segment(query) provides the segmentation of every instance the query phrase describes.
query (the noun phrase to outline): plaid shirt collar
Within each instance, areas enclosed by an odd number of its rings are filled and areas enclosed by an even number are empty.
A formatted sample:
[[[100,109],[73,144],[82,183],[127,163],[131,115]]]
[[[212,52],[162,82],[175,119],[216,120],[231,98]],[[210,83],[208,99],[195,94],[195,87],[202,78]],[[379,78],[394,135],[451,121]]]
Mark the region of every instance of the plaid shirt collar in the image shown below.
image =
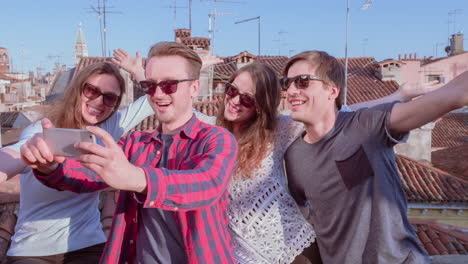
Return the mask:
[[[192,117],[183,125],[182,126],[177,134],[181,134],[179,135],[183,137],[183,136],[187,137],[191,139],[195,139],[197,132],[198,134],[199,126],[196,125],[201,121],[198,120],[194,114],[192,114]],[[161,142],[162,142],[161,135],[162,137],[162,125],[160,124],[156,130],[152,133],[151,139]]]

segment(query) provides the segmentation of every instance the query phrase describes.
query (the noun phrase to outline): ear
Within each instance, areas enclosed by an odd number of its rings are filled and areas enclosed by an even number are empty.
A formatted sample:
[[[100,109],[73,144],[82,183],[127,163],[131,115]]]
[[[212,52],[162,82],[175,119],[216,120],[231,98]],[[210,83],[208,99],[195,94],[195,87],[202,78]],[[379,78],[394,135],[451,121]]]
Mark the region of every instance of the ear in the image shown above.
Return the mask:
[[[333,84],[329,85],[329,100],[335,101],[335,100],[339,95],[340,89]]]
[[[200,81],[198,80],[192,81],[192,84],[190,86],[190,94],[192,98],[195,98],[198,94],[199,93]]]

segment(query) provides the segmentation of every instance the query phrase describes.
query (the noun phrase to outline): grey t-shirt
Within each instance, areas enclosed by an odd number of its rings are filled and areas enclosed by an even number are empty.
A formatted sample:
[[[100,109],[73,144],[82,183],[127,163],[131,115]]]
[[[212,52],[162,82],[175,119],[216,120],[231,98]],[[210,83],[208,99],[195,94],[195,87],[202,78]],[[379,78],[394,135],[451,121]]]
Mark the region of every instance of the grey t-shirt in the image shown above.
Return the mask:
[[[140,208],[139,215],[140,220],[138,229],[137,242],[136,246],[141,250],[137,250],[137,263],[153,263],[166,264],[171,263],[176,264],[188,262],[181,233],[176,224],[176,219],[173,211],[164,210],[157,208]],[[163,149],[160,161],[159,160],[157,168],[167,167],[168,163],[168,153],[169,148],[173,142],[173,135],[160,135],[163,142]]]
[[[413,229],[407,218],[407,203],[396,164],[393,146],[407,134],[390,135],[388,128],[393,103],[353,112],[339,112],[334,127],[324,138],[313,144],[306,143],[301,136],[290,146],[285,155],[286,168],[288,176],[288,182],[291,193],[300,206],[309,205],[314,226],[323,263],[427,263],[429,258],[419,244]]]

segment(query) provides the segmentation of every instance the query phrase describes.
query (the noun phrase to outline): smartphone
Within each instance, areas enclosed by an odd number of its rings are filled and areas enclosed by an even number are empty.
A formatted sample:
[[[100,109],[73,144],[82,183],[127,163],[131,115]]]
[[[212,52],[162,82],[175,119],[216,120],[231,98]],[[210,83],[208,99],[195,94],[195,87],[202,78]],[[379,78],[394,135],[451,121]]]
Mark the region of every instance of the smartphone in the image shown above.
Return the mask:
[[[74,147],[74,144],[81,142],[87,142],[96,143],[96,137],[87,130],[76,129],[54,128],[48,128],[43,130],[43,136],[46,143],[51,150],[53,155],[70,156],[78,156],[86,153],[81,150]]]

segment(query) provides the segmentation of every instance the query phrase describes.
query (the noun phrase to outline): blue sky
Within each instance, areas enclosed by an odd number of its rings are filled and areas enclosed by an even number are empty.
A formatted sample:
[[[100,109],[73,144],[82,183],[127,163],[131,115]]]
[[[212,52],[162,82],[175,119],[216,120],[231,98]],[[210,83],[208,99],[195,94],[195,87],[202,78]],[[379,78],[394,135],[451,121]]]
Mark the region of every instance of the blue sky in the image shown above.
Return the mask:
[[[338,57],[344,57],[346,0],[238,0],[226,0],[217,4],[217,12],[229,14],[217,17],[215,40],[215,52],[222,56],[234,55],[245,50],[257,55],[257,20],[239,24],[233,22],[261,15],[261,55],[293,55],[301,51],[313,49],[324,50]],[[366,10],[359,9],[366,0],[350,0],[349,35],[348,53],[350,57],[371,56],[379,60],[390,58],[397,58],[398,54],[417,53],[418,57],[429,56],[443,56],[449,33],[468,30],[468,0],[462,0],[373,0],[372,6]],[[49,70],[55,61],[72,66],[73,48],[78,25],[81,21],[88,46],[90,56],[101,56],[101,45],[97,15],[89,12],[88,7],[97,5],[97,0],[10,0],[2,1],[0,21],[0,47],[8,48],[13,61],[15,71],[28,71],[40,66]],[[133,54],[138,50],[146,54],[150,45],[158,41],[173,40],[174,17],[173,10],[166,7],[174,4],[174,0],[107,0],[107,5],[114,7],[108,10],[122,13],[112,13],[107,15],[107,40],[108,51],[117,48],[124,48]],[[214,2],[209,0],[193,0],[192,24],[193,36],[208,37],[208,13],[213,12]],[[177,8],[177,27],[188,28],[188,8]],[[188,6],[188,0],[177,0],[177,6]],[[456,9],[456,16],[447,14]]]

